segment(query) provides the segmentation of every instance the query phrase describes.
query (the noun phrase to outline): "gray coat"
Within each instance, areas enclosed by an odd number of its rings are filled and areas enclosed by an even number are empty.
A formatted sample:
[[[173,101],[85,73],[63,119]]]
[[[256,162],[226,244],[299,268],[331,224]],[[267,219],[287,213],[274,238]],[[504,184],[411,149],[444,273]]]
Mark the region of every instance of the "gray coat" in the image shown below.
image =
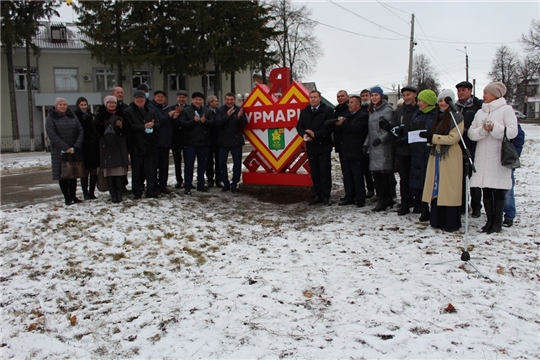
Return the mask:
[[[49,111],[46,121],[46,131],[51,144],[52,176],[53,180],[61,180],[61,163],[62,159],[61,152],[73,147],[75,150],[75,154],[78,161],[83,161],[82,146],[83,148],[84,133],[83,129],[78,119],[69,108],[65,114],[60,113],[53,106]]]
[[[383,118],[389,121],[393,126],[397,125],[393,123],[393,111],[391,106],[387,102],[383,100],[382,104],[377,107],[373,106],[373,112],[369,113],[368,134],[364,146],[368,146],[369,148],[370,171],[393,171],[393,137],[386,131],[379,127],[379,121]],[[378,137],[383,143],[377,146],[373,146],[373,143]]]

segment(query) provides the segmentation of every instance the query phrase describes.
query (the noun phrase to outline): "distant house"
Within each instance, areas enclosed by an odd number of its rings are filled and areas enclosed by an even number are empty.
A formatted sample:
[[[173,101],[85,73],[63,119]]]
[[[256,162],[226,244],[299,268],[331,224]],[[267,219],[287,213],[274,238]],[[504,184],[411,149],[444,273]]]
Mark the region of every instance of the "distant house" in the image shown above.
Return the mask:
[[[48,146],[44,126],[47,112],[58,96],[66,98],[69,104],[74,106],[77,98],[84,95],[93,107],[100,105],[103,97],[111,92],[115,85],[115,72],[108,67],[91,58],[90,52],[86,50],[82,41],[84,36],[74,23],[61,23],[41,22],[39,33],[34,39],[34,43],[41,49],[37,56],[31,55],[31,64],[34,118],[34,133],[36,149],[42,149]],[[1,151],[12,151],[12,131],[11,112],[7,76],[14,76],[15,82],[18,120],[22,151],[29,150],[29,129],[28,104],[26,88],[26,64],[24,47],[17,47],[13,53],[14,74],[7,74],[6,55],[2,48],[0,73],[3,80],[0,88],[2,93],[0,111]],[[190,93],[203,90],[203,82],[206,82],[208,94],[214,94],[215,75],[212,61],[207,65],[208,75],[191,77],[180,74],[169,74],[167,94],[169,103],[175,103],[177,90],[184,89]],[[131,102],[131,94],[140,83],[147,83],[152,90],[163,89],[163,76],[158,69],[149,64],[140,67],[125,69],[125,75],[121,85],[124,89],[126,102]],[[235,75],[237,92],[243,94],[251,91],[253,82],[250,70]],[[221,103],[224,95],[230,88],[230,77],[222,73],[221,78],[222,89],[217,92]]]

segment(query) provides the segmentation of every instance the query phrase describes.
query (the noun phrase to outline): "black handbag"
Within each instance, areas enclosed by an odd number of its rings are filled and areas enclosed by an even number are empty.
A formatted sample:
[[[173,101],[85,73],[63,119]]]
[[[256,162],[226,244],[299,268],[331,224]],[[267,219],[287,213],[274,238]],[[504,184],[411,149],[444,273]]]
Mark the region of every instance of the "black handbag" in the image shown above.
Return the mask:
[[[61,173],[60,178],[65,179],[76,179],[81,178],[85,176],[85,171],[84,162],[78,160],[75,154],[63,154],[61,164]]]
[[[508,168],[513,169],[521,167],[520,163],[519,156],[515,148],[513,143],[507,138],[506,133],[506,128],[505,126],[504,134],[501,151],[501,165]]]

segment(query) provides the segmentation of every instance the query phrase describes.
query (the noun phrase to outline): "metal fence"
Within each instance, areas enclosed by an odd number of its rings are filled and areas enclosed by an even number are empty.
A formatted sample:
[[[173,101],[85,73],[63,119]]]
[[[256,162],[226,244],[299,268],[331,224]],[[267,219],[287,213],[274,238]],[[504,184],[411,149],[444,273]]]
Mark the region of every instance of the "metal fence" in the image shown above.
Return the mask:
[[[2,153],[10,153],[14,151],[13,146],[13,135],[0,135],[1,146],[0,151]],[[20,135],[20,151],[31,151],[30,144],[30,135]],[[44,134],[42,133],[39,135],[34,135],[34,146],[36,151],[44,151]]]

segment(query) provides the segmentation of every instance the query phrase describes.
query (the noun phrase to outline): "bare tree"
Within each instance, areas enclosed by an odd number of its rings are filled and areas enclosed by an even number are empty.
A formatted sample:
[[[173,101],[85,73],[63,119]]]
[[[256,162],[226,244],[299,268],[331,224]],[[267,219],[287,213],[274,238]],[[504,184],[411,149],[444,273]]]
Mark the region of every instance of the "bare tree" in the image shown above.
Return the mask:
[[[536,52],[536,53],[540,52],[540,20],[533,19],[531,22],[531,28],[527,35],[523,34],[520,40],[523,45],[528,52]]]
[[[516,52],[512,50],[506,45],[503,45],[497,49],[495,56],[492,62],[491,70],[488,74],[489,78],[493,81],[504,83],[507,89],[507,92],[505,96],[506,99],[512,102],[514,99],[519,81],[519,70],[521,63],[519,58]]]
[[[432,65],[429,59],[423,54],[414,55],[413,66],[412,81],[412,85],[416,87],[420,91],[427,89],[430,89],[437,93],[439,92],[440,83],[435,73],[435,70]]]
[[[277,53],[281,66],[290,68],[291,72],[291,80],[299,80],[308,75],[316,65],[317,59],[323,55],[323,51],[318,40],[313,34],[313,30],[316,25],[316,23],[310,19],[312,12],[306,5],[291,4],[290,0],[273,0],[268,3],[271,10],[271,15],[274,19],[274,30],[279,34],[274,37],[272,45]]]

